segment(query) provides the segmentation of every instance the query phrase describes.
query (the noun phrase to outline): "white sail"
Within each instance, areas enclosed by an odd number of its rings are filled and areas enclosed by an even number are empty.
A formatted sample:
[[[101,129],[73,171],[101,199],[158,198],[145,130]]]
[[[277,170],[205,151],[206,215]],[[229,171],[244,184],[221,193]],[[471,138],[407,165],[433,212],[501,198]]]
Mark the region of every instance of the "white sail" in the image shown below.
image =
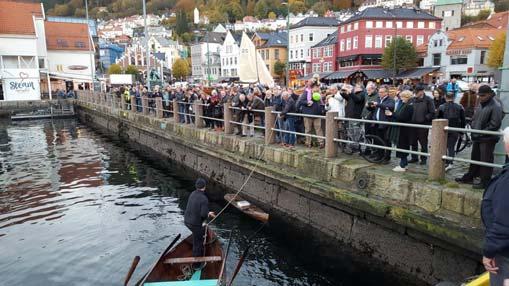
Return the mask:
[[[270,87],[274,87],[274,81],[271,75],[259,53],[256,52],[256,49],[253,43],[245,33],[243,33],[240,48],[239,68],[238,73],[240,82],[247,83],[256,83],[258,82],[262,84]]]

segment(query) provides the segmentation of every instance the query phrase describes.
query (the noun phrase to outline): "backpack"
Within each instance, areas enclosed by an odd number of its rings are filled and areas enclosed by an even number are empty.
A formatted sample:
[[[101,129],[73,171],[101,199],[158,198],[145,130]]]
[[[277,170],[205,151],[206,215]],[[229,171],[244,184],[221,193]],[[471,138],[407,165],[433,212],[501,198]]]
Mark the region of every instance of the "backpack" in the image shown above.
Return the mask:
[[[444,119],[448,119],[449,123],[449,126],[454,127],[460,127],[461,123],[461,111],[462,107],[455,103],[447,103],[442,105],[443,110],[443,115]]]

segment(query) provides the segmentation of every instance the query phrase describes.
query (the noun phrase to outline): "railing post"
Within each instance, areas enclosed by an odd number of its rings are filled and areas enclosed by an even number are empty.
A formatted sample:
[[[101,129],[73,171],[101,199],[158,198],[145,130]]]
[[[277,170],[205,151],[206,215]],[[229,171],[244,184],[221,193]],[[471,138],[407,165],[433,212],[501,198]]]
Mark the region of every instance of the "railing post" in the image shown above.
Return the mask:
[[[147,115],[149,111],[148,108],[148,97],[144,96],[142,98],[142,109],[143,115]]]
[[[445,178],[445,163],[442,157],[446,155],[447,147],[447,132],[445,128],[448,124],[448,119],[436,119],[432,121],[431,138],[430,142],[432,142],[430,149],[430,154],[428,172],[428,178],[432,180],[439,180]]]
[[[193,103],[194,112],[195,118],[195,127],[198,128],[203,128],[204,126],[204,122],[202,117],[203,115],[203,105],[202,105],[197,101],[199,100],[195,100]]]
[[[163,118],[163,104],[162,97],[157,97],[155,98],[156,108],[156,117],[159,118]]]
[[[133,113],[137,112],[137,108],[138,108],[136,101],[136,96],[132,95],[130,96],[131,108],[131,112],[133,112]]]
[[[127,104],[126,100],[125,99],[125,95],[123,94],[121,94],[121,110],[126,110],[127,108],[126,104]]]
[[[224,123],[224,130],[225,134],[232,134],[233,132],[232,124],[229,122],[232,121],[232,113],[231,104],[232,103],[228,102],[223,106],[224,110],[224,117],[223,115]]]
[[[275,109],[271,106],[265,108],[265,143],[266,145],[275,143],[276,131],[275,133],[272,129],[276,127],[275,126],[276,114],[272,113]]]
[[[179,123],[179,108],[177,99],[174,99],[172,103],[173,105],[173,115],[174,121],[175,123]]]
[[[338,112],[332,112],[330,111],[326,113],[325,132],[325,156],[328,158],[332,158],[336,156],[337,152],[337,147],[334,140],[336,136],[338,133],[338,125],[334,118],[338,116]]]

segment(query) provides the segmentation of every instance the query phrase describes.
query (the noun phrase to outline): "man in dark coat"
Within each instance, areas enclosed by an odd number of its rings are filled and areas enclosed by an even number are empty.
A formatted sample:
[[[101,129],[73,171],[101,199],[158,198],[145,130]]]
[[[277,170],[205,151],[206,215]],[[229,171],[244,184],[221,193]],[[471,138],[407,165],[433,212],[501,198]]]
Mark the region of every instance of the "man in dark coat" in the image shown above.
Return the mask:
[[[419,86],[415,89],[415,97],[410,100],[409,104],[413,106],[413,115],[411,123],[415,124],[426,125],[430,125],[435,115],[435,109],[434,102],[432,98],[425,95],[424,88],[425,87]],[[428,136],[429,130],[424,128],[412,128],[411,131],[410,136],[412,151],[418,151],[418,145],[422,146],[421,147],[421,152],[426,153],[428,152]],[[407,163],[414,163],[418,162],[418,156],[412,153],[412,159]],[[426,165],[427,157],[422,155],[420,165]]]
[[[195,185],[196,190],[192,192],[188,199],[187,205],[184,214],[184,222],[187,228],[192,232],[193,242],[193,257],[200,257],[204,255],[205,220],[209,217],[215,217],[214,213],[209,211],[209,202],[205,193],[206,187],[206,181],[200,177],[196,182]],[[194,266],[200,266],[198,264]]]
[[[454,102],[455,96],[453,93],[448,93],[446,96],[446,103],[439,106],[438,111],[438,118],[448,119],[448,126],[458,128],[465,128],[465,113],[463,108],[461,105]],[[449,157],[455,157],[455,148],[459,137],[459,133],[452,131],[448,131],[447,146],[447,153]],[[448,161],[445,170],[447,171],[451,169],[453,161]]]
[[[486,270],[490,272],[490,286],[501,286],[506,285],[509,278],[509,196],[508,188],[509,182],[509,164],[506,164],[500,174],[493,178],[488,185],[484,193],[481,208],[482,220],[485,226],[485,233],[483,251],[483,264]],[[509,156],[509,127],[504,130],[505,151]]]
[[[388,87],[383,85],[379,90],[379,97],[376,101],[371,104],[370,110],[373,110],[373,116],[372,120],[383,122],[389,122],[391,118],[386,115],[387,111],[394,112],[395,105],[395,101],[389,96]],[[373,129],[375,134],[383,140],[384,140],[387,147],[391,147],[391,142],[389,139],[387,130],[389,126],[385,124],[376,124]],[[377,156],[385,162],[390,161],[391,154],[391,150],[385,150],[379,149]]]
[[[486,85],[482,85],[478,91],[480,106],[474,114],[471,126],[472,130],[497,131],[500,129],[503,117],[503,113],[502,108],[498,101],[494,99],[495,95],[490,87]],[[477,133],[472,133],[471,137],[473,142],[471,157],[472,160],[484,162],[493,163],[494,159],[494,149],[496,144],[499,140],[499,136],[493,135],[485,135]],[[487,185],[491,178],[493,171],[493,167],[487,167],[474,164],[470,164],[469,171],[460,178],[455,179],[461,183],[473,183],[473,179],[478,176],[481,178],[480,183],[475,183],[473,187],[477,189],[484,189]]]

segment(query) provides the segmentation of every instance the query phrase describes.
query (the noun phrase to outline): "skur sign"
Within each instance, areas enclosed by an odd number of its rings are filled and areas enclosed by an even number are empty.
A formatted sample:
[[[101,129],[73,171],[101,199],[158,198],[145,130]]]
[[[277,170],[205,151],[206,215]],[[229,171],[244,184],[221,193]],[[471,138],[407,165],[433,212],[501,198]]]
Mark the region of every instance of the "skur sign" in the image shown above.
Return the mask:
[[[30,73],[22,71],[15,72],[17,73],[9,72],[4,71],[3,85],[5,100],[38,100],[41,98],[40,93],[40,83],[39,78],[35,77]]]

